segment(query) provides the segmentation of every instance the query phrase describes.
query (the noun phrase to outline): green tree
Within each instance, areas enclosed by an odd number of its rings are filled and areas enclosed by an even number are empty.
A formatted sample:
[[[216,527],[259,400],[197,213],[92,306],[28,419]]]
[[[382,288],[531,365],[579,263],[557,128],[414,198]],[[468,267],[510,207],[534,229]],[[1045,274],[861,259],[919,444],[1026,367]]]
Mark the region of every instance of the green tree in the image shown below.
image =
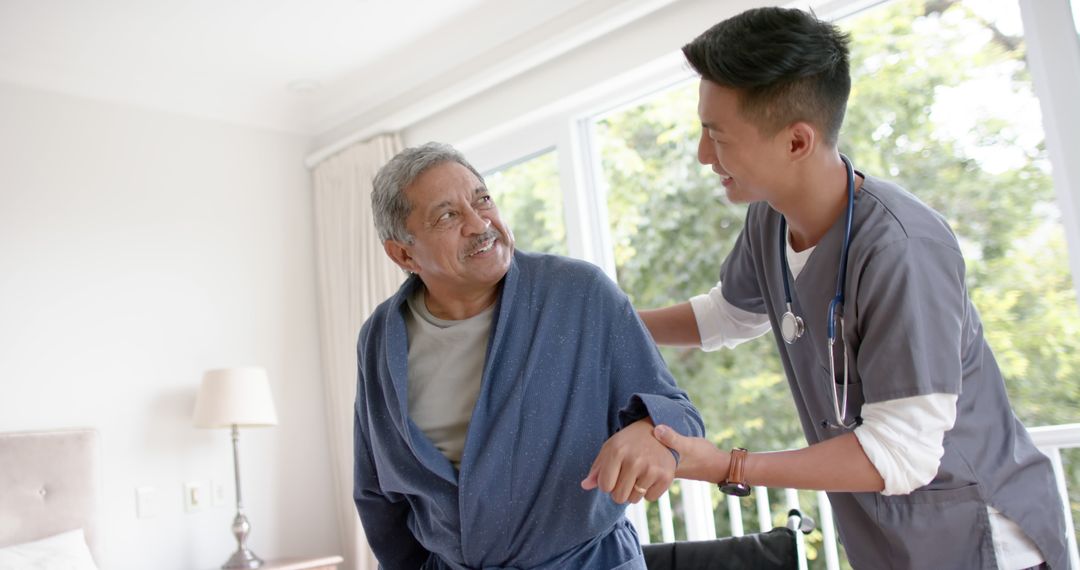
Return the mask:
[[[557,164],[557,154],[553,151],[549,151],[484,175],[485,180],[499,208],[501,216],[514,234],[517,249],[566,255],[567,251],[565,227]]]

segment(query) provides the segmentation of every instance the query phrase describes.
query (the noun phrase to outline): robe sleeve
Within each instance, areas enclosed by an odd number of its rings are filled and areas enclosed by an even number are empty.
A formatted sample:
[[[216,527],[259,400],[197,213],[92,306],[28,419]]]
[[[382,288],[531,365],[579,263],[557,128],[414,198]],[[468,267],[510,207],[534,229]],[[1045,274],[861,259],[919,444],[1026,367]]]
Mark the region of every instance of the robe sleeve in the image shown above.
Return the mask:
[[[605,276],[597,282],[594,305],[607,314],[598,314],[596,318],[607,318],[610,322],[606,356],[614,405],[626,406],[616,411],[616,430],[646,417],[650,417],[655,424],[666,424],[684,436],[700,436],[704,434],[704,426],[700,415],[683,390],[677,386],[656,346],[625,294],[609,279]]]
[[[362,403],[364,396],[364,366],[360,355],[358,391],[354,414],[354,501],[363,526],[367,541],[376,557],[382,570],[414,570],[423,566],[431,554],[416,540],[407,523],[411,506],[401,497],[393,500],[382,492],[368,434],[362,429],[366,423],[361,416]]]

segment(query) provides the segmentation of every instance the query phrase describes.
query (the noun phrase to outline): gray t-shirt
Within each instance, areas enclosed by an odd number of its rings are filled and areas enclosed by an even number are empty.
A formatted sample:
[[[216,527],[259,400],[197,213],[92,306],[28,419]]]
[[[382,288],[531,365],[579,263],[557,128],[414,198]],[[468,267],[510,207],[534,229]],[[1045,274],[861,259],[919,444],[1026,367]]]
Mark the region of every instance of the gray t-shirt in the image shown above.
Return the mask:
[[[421,430],[456,467],[460,467],[468,427],[480,387],[487,345],[490,333],[494,304],[473,317],[462,320],[444,320],[433,316],[427,308],[425,301],[425,288],[419,287],[408,300],[409,311],[404,315],[409,340],[408,359],[408,414]]]

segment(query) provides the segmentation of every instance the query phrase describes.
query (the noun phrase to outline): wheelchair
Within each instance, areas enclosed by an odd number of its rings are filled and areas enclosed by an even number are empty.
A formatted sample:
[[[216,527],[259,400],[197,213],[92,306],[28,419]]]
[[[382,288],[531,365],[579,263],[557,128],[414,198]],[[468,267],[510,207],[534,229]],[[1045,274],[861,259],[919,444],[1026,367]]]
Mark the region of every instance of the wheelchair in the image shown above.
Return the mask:
[[[815,527],[814,521],[794,508],[788,512],[788,524],[768,531],[739,537],[728,537],[711,540],[651,544],[642,546],[647,568],[651,570],[798,570],[800,553],[795,539],[797,531],[808,535]]]

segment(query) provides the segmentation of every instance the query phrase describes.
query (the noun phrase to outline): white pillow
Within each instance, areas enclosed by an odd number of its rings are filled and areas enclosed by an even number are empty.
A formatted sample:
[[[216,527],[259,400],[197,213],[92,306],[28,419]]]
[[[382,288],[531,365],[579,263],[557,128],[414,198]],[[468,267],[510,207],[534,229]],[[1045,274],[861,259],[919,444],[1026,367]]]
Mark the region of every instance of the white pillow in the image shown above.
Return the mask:
[[[0,548],[0,570],[97,570],[86,542],[83,530],[77,529],[36,541]]]

